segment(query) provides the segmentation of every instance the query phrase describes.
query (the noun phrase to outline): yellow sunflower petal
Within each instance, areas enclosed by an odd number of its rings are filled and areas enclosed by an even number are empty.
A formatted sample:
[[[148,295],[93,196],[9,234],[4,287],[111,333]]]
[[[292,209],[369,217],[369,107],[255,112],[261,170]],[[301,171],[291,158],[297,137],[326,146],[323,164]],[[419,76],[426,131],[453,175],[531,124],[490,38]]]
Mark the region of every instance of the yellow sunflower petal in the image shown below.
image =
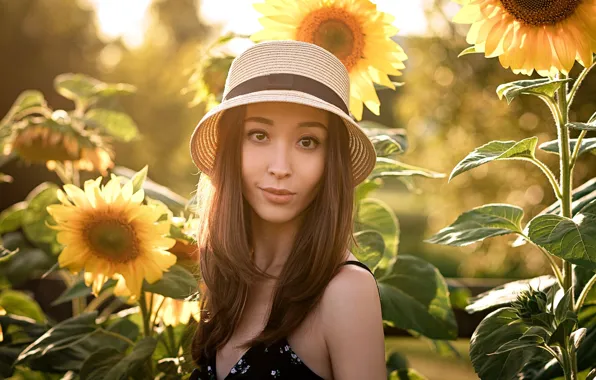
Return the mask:
[[[529,75],[536,71],[542,76],[551,76],[559,72],[568,74],[576,60],[584,66],[590,65],[596,52],[596,0],[571,1],[567,0],[540,2],[526,2],[493,0],[466,1],[454,18],[454,22],[471,24],[465,40],[475,46],[477,51],[484,51],[486,57],[498,57],[502,65],[516,73]]]
[[[390,38],[399,31],[393,24],[394,16],[378,11],[376,5],[369,0],[303,0],[299,1],[281,0],[268,0],[253,7],[263,15],[259,20],[264,29],[250,36],[253,41],[280,39],[294,39],[318,44],[335,54],[348,69],[352,88],[349,103],[350,112],[358,120],[362,118],[363,104],[373,112],[379,114],[379,101],[374,89],[374,82],[392,88],[388,75],[402,75],[399,71],[404,68],[403,61],[408,58],[402,48]],[[342,36],[346,38],[329,38],[329,36]]]

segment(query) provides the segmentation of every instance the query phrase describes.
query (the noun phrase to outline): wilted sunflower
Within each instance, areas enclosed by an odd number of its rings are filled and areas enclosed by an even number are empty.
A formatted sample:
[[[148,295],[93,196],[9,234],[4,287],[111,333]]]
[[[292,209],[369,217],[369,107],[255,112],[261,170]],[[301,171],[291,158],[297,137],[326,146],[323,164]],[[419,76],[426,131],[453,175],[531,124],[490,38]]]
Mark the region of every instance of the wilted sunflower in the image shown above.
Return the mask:
[[[592,54],[596,51],[596,0],[455,0],[464,5],[454,18],[454,22],[472,24],[467,36],[467,42],[474,45],[477,52],[484,52],[485,57],[498,57],[503,67],[512,69],[513,73],[531,74],[534,70],[543,76],[551,76],[559,72],[568,74],[576,60],[586,67],[592,63],[593,58]]]
[[[65,267],[74,272],[85,270],[85,281],[97,295],[107,279],[114,278],[119,280],[118,289],[124,286],[129,289],[133,300],[139,297],[143,280],[153,283],[162,278],[162,274],[176,262],[176,256],[166,251],[174,245],[175,240],[167,237],[170,227],[170,220],[157,221],[164,213],[162,209],[156,206],[143,205],[144,193],[142,188],[133,194],[133,184],[129,181],[121,188],[118,178],[112,174],[112,179],[104,186],[100,186],[102,177],[86,181],[83,190],[73,185],[64,185],[64,192],[58,190],[58,197],[62,205],[48,205],[47,209],[58,225],[49,227],[58,230],[57,241],[65,246],[58,258],[60,267]]]
[[[328,50],[340,59],[349,72],[351,86],[349,107],[352,114],[358,120],[362,119],[363,104],[375,114],[379,115],[380,102],[375,91],[374,82],[395,90],[395,87],[387,75],[399,76],[405,67],[402,62],[408,58],[402,48],[390,38],[399,31],[392,24],[394,19],[391,15],[378,11],[375,4],[368,0],[308,0],[300,1],[278,0],[265,0],[265,3],[253,4],[256,9],[265,16],[258,19],[265,29],[250,36],[254,41],[269,40],[297,40],[316,44]]]
[[[112,159],[113,154],[110,148],[96,135],[86,132],[80,132],[70,126],[57,123],[50,119],[41,118],[40,120],[31,119],[14,127],[12,133],[4,147],[4,154],[7,155],[14,151],[25,161],[33,163],[45,163],[49,170],[54,170],[57,162],[71,161],[76,169],[89,171],[96,170],[106,177],[108,169],[114,166]]]

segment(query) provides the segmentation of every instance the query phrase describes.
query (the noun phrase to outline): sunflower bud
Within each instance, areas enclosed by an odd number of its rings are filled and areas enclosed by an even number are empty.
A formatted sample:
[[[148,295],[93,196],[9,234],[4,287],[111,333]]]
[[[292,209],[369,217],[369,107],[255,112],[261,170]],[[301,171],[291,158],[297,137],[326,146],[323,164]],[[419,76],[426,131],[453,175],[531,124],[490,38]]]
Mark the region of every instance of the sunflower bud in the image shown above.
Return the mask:
[[[511,306],[515,309],[518,317],[524,320],[530,320],[534,316],[548,312],[547,309],[548,299],[547,294],[541,291],[535,291],[531,288],[530,288],[519,293],[516,300],[512,302]]]

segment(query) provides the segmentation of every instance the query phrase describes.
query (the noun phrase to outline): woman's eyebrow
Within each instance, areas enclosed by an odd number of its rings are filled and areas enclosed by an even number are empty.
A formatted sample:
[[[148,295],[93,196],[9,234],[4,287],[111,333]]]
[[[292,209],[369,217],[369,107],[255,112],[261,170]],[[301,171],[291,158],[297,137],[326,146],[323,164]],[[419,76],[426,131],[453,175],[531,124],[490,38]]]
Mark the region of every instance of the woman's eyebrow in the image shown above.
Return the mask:
[[[251,122],[256,122],[272,126],[274,126],[274,122],[273,120],[262,117],[256,116],[252,116],[254,117],[249,117],[244,120],[246,122],[253,121]],[[298,124],[298,127],[316,127],[321,128],[326,130],[327,126],[320,122],[314,121],[305,121],[307,122],[302,122]]]

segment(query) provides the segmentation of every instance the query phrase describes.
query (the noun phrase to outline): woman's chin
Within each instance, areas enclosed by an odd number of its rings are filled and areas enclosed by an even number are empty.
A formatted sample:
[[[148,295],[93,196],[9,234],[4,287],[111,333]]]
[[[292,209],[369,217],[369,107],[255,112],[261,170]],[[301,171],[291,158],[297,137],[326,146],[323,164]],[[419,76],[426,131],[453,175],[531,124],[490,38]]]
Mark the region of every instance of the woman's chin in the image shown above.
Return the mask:
[[[299,215],[293,210],[283,210],[278,207],[272,208],[268,207],[260,210],[255,210],[258,217],[263,221],[268,223],[279,224],[284,224],[289,222],[295,219]]]

